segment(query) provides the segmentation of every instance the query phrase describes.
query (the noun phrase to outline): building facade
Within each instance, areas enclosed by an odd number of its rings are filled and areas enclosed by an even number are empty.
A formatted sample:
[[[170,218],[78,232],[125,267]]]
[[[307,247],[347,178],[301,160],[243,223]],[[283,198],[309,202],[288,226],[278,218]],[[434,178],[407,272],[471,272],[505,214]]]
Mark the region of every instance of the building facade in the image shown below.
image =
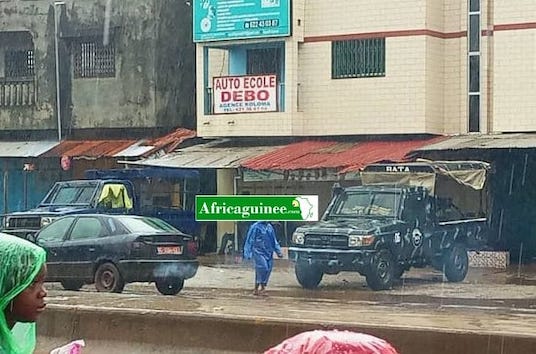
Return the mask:
[[[302,0],[260,1],[268,7],[262,10],[269,20],[262,27],[285,23],[286,14],[290,28],[288,33],[261,30],[261,34],[238,30],[235,26],[260,26],[259,23],[247,23],[241,20],[242,13],[229,8],[226,1],[201,1],[194,1],[195,9],[194,30],[203,34],[202,21],[212,20],[219,28],[205,32],[206,36],[197,38],[197,92],[198,132],[200,136],[327,136],[377,134],[449,134],[526,132],[536,130],[536,121],[532,118],[536,103],[533,98],[535,91],[536,2],[528,0],[512,2],[489,0],[414,0],[410,1],[372,0],[361,1],[347,0],[336,1]],[[234,98],[232,90],[222,93],[222,80],[214,77],[235,78],[245,75],[263,75],[273,74],[277,84],[275,109],[262,111],[246,109],[239,111],[235,108],[248,100],[239,91]],[[236,109],[226,109],[229,105],[221,104],[222,99]],[[234,15],[235,28],[229,25]],[[277,15],[273,8],[281,9]]]
[[[78,135],[103,137],[103,131],[116,132],[117,137],[125,137],[124,129],[129,127],[129,134],[147,134],[147,128],[165,130],[179,126],[195,128],[195,103],[194,84],[195,48],[191,41],[191,8],[182,0],[164,0],[149,2],[133,0],[107,0],[87,1],[67,0],[63,2],[45,1],[8,1],[0,1],[0,115],[0,124],[5,138],[13,138],[23,133],[27,136],[39,138],[43,136],[67,138]]]
[[[516,252],[523,248],[536,257],[536,248],[532,241],[536,224],[526,220],[534,220],[531,197],[536,189],[523,181],[536,172],[536,144],[529,144],[535,130],[536,94],[536,2],[528,0],[510,2],[493,0],[341,0],[337,1],[291,0],[195,0],[193,4],[194,43],[196,41],[197,130],[200,137],[244,138],[257,137],[266,140],[289,137],[294,140],[333,140],[354,145],[335,152],[344,155],[367,140],[375,140],[389,143],[389,139],[412,141],[424,136],[458,136],[465,143],[457,143],[456,137],[438,137],[447,141],[431,151],[418,153],[419,157],[439,159],[481,159],[491,162],[497,172],[492,177],[493,201],[488,217],[495,232],[497,248]],[[259,156],[261,174],[271,177],[301,172],[305,175],[330,167],[344,171],[332,158],[320,159],[321,155],[333,150],[286,152],[285,147],[271,155]],[[232,192],[235,178],[245,182],[243,168],[228,176],[221,174],[217,184]],[[255,182],[266,189],[273,181]],[[287,187],[289,180],[283,179],[280,184]],[[513,200],[505,208],[503,200]]]

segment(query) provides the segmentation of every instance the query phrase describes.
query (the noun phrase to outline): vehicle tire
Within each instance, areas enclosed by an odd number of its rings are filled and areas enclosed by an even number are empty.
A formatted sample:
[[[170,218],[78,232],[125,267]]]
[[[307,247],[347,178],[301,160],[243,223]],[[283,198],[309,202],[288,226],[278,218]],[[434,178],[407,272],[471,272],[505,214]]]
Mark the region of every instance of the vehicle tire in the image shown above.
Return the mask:
[[[123,291],[125,284],[123,278],[120,273],[116,266],[112,263],[107,262],[100,265],[97,269],[95,273],[95,286],[98,292],[105,292],[120,293]]]
[[[371,261],[370,268],[366,276],[367,285],[374,291],[387,290],[391,288],[395,277],[396,266],[390,251],[386,250],[379,250],[373,257]]]
[[[62,286],[65,290],[73,291],[77,291],[81,289],[84,284],[84,282],[79,280],[64,280],[60,282]]]
[[[313,289],[317,288],[321,281],[323,277],[323,272],[317,266],[306,263],[302,263],[298,262],[295,267],[295,274],[298,281],[301,286],[306,289]]]
[[[468,270],[468,265],[469,261],[466,247],[461,243],[455,243],[451,248],[447,249],[444,255],[444,274],[449,282],[460,282],[464,280],[467,274]]]
[[[178,278],[164,278],[166,279],[156,280],[155,283],[156,287],[159,292],[163,295],[175,295],[179,293],[183,288],[184,284],[184,279]]]

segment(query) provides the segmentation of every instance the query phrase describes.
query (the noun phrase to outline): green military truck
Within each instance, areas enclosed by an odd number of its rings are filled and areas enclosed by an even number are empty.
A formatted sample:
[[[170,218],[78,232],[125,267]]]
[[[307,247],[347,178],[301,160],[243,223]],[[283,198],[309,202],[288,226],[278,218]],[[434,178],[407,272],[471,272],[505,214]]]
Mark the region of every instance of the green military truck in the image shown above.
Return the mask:
[[[437,162],[423,161],[403,164],[377,164],[369,166],[361,173],[362,186],[342,188],[337,183],[333,189],[333,196],[320,222],[299,227],[293,233],[289,256],[295,264],[295,271],[298,282],[305,288],[311,289],[317,287],[325,274],[336,274],[343,271],[357,272],[366,277],[367,285],[374,290],[383,290],[391,288],[394,282],[412,267],[422,267],[431,266],[444,272],[447,281],[458,282],[464,280],[468,270],[468,250],[481,250],[485,248],[489,231],[487,213],[486,176],[490,166],[484,162]]]

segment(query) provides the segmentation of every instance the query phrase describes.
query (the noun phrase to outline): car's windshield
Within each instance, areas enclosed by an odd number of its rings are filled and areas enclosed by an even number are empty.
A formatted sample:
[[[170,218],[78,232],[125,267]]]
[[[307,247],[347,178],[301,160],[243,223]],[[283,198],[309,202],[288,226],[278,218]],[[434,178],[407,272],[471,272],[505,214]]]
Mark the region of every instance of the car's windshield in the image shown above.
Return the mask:
[[[42,204],[65,205],[75,205],[83,204],[85,205],[91,203],[93,197],[96,191],[97,185],[92,184],[90,185],[62,185],[56,188],[55,192],[48,196]]]
[[[352,192],[348,193],[342,193],[336,201],[328,216],[331,217],[352,217],[359,216],[392,217],[396,216],[400,199],[400,194],[392,192],[391,193],[381,192]]]
[[[157,233],[174,232],[178,232],[178,230],[172,226],[165,222],[156,218],[150,218],[128,217],[121,217],[120,221],[130,232],[135,233]]]

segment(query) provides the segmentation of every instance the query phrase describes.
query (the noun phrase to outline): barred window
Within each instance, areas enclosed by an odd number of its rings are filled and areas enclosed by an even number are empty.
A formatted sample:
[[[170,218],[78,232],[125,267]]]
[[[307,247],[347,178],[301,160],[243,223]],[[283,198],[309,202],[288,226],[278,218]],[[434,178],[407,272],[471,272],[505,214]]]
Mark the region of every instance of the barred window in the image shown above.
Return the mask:
[[[335,79],[385,76],[385,38],[374,38],[372,39],[348,40],[332,42],[332,78]]]
[[[5,78],[32,78],[34,75],[35,63],[34,58],[34,54],[33,50],[13,50],[5,52]]]
[[[263,49],[257,49],[247,50],[247,74],[250,75],[273,74],[279,74],[280,72],[281,52],[280,48],[267,48]]]
[[[94,78],[115,77],[115,45],[112,39],[107,45],[103,45],[102,37],[94,37],[90,38],[83,38],[73,43],[74,69],[74,78]]]

